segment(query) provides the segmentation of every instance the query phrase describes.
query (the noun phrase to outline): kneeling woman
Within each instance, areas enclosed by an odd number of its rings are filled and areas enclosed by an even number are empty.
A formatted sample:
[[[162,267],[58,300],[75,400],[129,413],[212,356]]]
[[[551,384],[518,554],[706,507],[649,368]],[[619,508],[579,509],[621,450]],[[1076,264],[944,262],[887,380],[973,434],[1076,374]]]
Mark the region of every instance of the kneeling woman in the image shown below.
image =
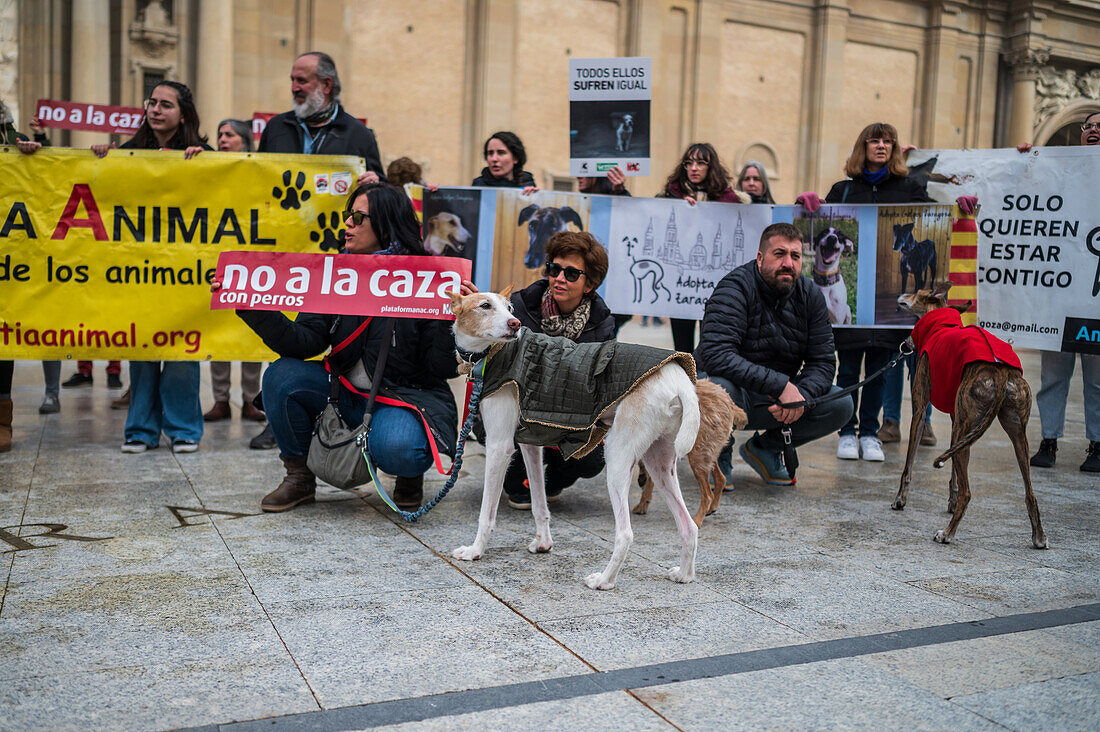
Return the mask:
[[[591,234],[584,232],[561,232],[552,236],[546,246],[547,261],[545,278],[512,295],[511,300],[516,318],[528,329],[554,336],[563,336],[579,343],[608,341],[615,338],[614,318],[605,302],[596,292],[608,271],[608,257],[605,249]],[[543,451],[546,466],[545,483],[548,500],[553,502],[564,489],[580,478],[595,477],[604,466],[602,444],[583,458],[565,460],[558,449],[548,448]],[[531,501],[524,462],[517,451],[506,475],[504,485],[510,507],[521,510],[530,509]]]
[[[338,407],[342,416],[350,425],[362,422],[379,349],[390,328],[388,319],[301,313],[295,321],[273,311],[237,311],[239,316],[261,337],[266,345],[281,356],[265,371],[261,388],[264,409],[275,436],[287,475],[278,487],[262,499],[261,508],[269,512],[285,511],[315,498],[315,478],[306,463],[314,422],[326,405],[330,391],[328,372],[320,361],[306,361],[351,337],[364,322],[370,320],[363,331],[329,360],[334,374],[344,375],[357,391],[341,388]],[[457,375],[453,335],[447,320],[396,318],[389,353],[385,362],[379,396],[406,403],[404,407],[376,401],[367,445],[377,468],[396,477],[394,499],[401,508],[416,508],[422,501],[423,473],[432,466],[435,451],[453,456],[457,430],[457,409],[447,379]],[[346,217],[345,253],[425,255],[417,221],[409,199],[400,189],[384,183],[370,183],[359,187],[349,196]]]

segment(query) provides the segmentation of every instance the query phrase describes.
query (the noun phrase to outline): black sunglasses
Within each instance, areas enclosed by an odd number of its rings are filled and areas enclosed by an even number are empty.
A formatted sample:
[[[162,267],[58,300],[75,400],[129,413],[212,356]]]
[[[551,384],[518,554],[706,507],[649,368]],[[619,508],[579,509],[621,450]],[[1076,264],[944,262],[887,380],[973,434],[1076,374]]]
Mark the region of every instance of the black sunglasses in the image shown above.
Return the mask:
[[[351,218],[354,225],[358,227],[362,225],[364,220],[371,218],[369,214],[361,211],[354,210],[350,210],[343,212],[343,221],[345,221],[349,218]]]
[[[545,267],[545,272],[547,276],[551,278],[556,277],[564,272],[565,279],[570,282],[576,282],[580,276],[588,274],[584,271],[571,266],[565,267],[557,263],[547,263]]]

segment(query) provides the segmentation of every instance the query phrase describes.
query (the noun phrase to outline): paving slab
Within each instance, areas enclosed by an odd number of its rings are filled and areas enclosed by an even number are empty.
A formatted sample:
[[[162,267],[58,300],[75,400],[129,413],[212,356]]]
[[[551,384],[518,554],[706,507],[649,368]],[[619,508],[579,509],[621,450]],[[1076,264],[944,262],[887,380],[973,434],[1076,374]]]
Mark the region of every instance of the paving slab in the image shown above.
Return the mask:
[[[1095,730],[1100,728],[1100,673],[1091,673],[1029,684],[961,697],[952,702],[1007,728],[1024,732],[1048,730],[1054,727],[1064,730]],[[1051,725],[1051,719],[1058,719],[1057,724]]]

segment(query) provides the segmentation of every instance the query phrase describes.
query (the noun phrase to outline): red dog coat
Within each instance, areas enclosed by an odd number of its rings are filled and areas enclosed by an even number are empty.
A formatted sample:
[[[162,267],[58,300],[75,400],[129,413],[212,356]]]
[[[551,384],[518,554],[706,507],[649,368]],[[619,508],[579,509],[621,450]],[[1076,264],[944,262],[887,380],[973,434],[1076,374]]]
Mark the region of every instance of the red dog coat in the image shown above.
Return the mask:
[[[962,326],[960,314],[955,308],[943,307],[931,311],[924,315],[913,328],[911,336],[917,354],[928,353],[931,379],[931,402],[939,411],[954,415],[956,397],[964,367],[971,362],[1003,363],[1023,371],[1021,363],[1010,345],[977,326]]]

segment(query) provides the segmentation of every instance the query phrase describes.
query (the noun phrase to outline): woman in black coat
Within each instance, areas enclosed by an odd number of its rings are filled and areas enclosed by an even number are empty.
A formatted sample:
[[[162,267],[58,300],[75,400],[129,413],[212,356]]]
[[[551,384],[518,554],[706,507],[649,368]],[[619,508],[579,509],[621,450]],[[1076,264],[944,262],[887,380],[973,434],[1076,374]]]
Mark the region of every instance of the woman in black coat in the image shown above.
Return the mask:
[[[578,343],[601,342],[615,339],[615,321],[607,305],[596,291],[608,272],[608,257],[605,248],[588,232],[559,232],[551,237],[547,244],[546,277],[510,296],[514,314],[524,327],[549,335],[566,337]],[[547,501],[555,501],[563,490],[580,478],[595,477],[604,467],[602,444],[583,458],[565,460],[556,448],[543,449]],[[507,471],[504,484],[510,507],[527,511],[532,507],[524,462],[517,452]]]
[[[341,388],[338,405],[341,415],[350,425],[362,422],[380,345],[386,337],[392,338],[373,415],[367,448],[379,469],[396,477],[393,500],[400,508],[415,509],[422,501],[423,473],[432,466],[437,453],[454,455],[457,429],[457,408],[447,380],[457,375],[453,336],[448,322],[434,319],[393,318],[393,335],[389,336],[390,319],[303,313],[294,321],[277,311],[240,311],[236,312],[280,358],[269,366],[263,377],[262,394],[264,408],[278,444],[287,475],[280,485],[260,502],[262,510],[270,512],[285,511],[315,498],[315,478],[306,463],[314,422],[326,405],[330,392],[329,375],[321,361],[308,360],[351,338],[347,345],[329,359],[334,374],[342,376],[355,389]],[[361,185],[349,196],[345,219],[345,252],[366,255],[425,255],[417,221],[409,199],[400,189],[383,182]]]
[[[522,141],[514,133],[507,131],[499,131],[488,138],[483,147],[483,156],[487,163],[479,176],[472,181],[471,186],[522,188],[525,195],[538,190],[533,175],[522,168],[526,162],[526,154]]]

